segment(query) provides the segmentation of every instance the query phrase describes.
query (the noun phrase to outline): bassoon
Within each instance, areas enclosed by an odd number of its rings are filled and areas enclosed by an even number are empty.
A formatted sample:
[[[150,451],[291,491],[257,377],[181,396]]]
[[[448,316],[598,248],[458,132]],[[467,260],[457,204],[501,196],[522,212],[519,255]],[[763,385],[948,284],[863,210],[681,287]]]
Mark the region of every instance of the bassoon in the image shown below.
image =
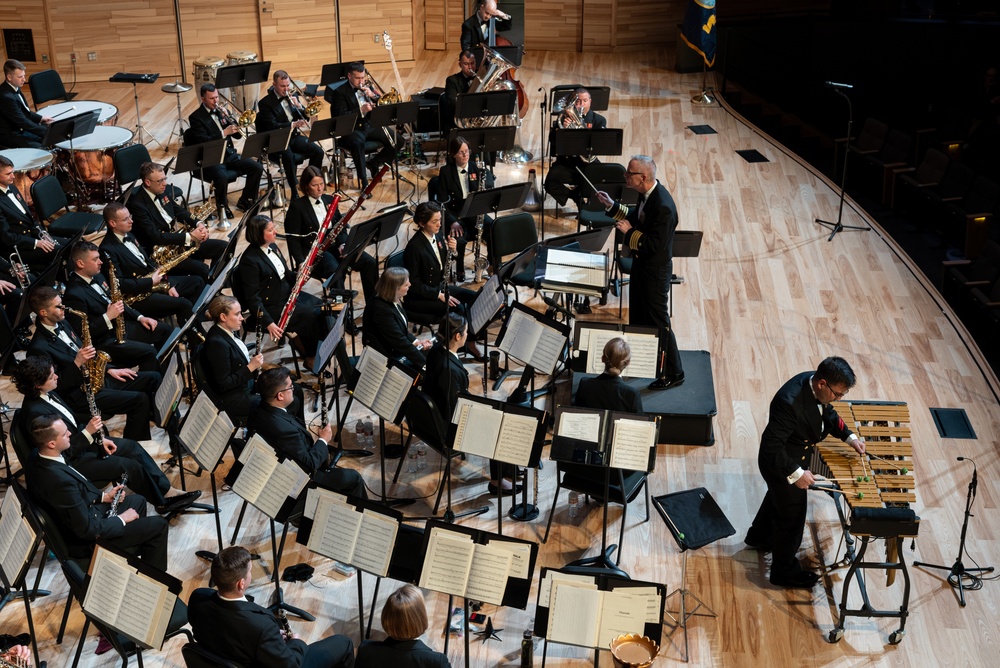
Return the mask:
[[[295,282],[278,322],[278,327],[283,331],[291,315],[302,289],[311,276],[312,267],[321,252],[320,246],[328,231],[340,201],[340,196],[336,195],[330,205],[325,217],[317,232],[315,239],[306,258],[299,267]]]

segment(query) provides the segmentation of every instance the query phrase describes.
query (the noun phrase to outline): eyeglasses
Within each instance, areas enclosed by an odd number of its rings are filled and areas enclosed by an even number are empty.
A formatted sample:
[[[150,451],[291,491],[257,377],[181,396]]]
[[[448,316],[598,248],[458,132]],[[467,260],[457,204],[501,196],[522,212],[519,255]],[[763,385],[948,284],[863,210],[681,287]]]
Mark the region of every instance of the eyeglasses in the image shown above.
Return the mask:
[[[293,390],[294,384],[291,384],[287,387],[283,388],[279,390],[279,393],[283,392],[287,392]]]
[[[164,178],[159,179],[151,180],[151,183],[157,184],[164,183],[168,180],[165,176]]]
[[[638,172],[626,171],[626,176],[630,176],[643,175],[643,173],[642,172]]]
[[[834,395],[835,399],[839,400],[845,396],[849,391],[849,389],[845,389],[843,392],[839,392],[833,389],[833,387],[828,384],[827,389]]]

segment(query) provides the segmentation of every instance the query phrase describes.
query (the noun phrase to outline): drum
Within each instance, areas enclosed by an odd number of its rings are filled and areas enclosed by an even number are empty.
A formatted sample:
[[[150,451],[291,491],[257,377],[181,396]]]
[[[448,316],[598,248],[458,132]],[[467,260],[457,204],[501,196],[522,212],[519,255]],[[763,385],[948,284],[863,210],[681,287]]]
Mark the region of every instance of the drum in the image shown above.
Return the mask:
[[[113,163],[113,156],[117,149],[131,143],[134,134],[129,129],[112,126],[99,126],[90,134],[72,141],[72,151],[69,141],[57,143],[56,148],[60,149],[60,160],[65,160],[66,166],[83,188],[87,198],[115,197],[118,186]]]
[[[250,109],[256,109],[256,105],[259,99],[259,84],[248,85],[233,89],[227,93],[228,96],[239,109],[243,111]],[[234,51],[227,54],[228,66],[258,62],[258,54],[251,51]]]
[[[214,83],[215,81],[218,68],[224,66],[226,62],[223,58],[216,56],[207,56],[193,61],[194,69],[194,78],[195,84],[199,86],[204,83]]]
[[[71,102],[63,102],[47,106],[41,110],[41,114],[60,120],[90,111],[98,111],[98,125],[116,125],[119,110],[115,105],[103,102],[91,100],[75,100]]]
[[[13,163],[15,172],[14,183],[29,206],[33,204],[30,188],[33,183],[42,177],[50,173],[53,160],[53,153],[44,150],[29,148],[20,148],[0,151],[0,155],[6,157]]]

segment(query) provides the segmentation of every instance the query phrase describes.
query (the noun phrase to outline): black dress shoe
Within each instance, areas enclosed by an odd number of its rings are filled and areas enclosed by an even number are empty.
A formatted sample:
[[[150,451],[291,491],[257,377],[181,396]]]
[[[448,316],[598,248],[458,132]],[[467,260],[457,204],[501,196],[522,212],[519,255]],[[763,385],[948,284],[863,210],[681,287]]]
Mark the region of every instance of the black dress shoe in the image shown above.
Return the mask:
[[[156,507],[157,514],[165,514],[181,510],[190,506],[201,497],[202,493],[199,489],[194,491],[188,492],[172,497],[168,497],[162,505]]]
[[[744,541],[747,548],[753,550],[761,552],[771,552],[772,548],[770,544],[765,542],[754,542],[748,539]]]
[[[235,217],[233,212],[228,205],[225,208],[225,212],[227,219],[231,219]]]
[[[248,210],[253,206],[254,202],[253,200],[248,201],[241,198],[237,203],[236,208],[244,212]]]
[[[788,588],[809,589],[813,588],[820,579],[816,573],[809,571],[803,571],[789,576],[781,576],[775,577],[773,574],[770,579],[770,583],[777,586]]]
[[[652,390],[665,390],[679,385],[683,383],[685,378],[683,372],[672,376],[660,378],[649,384],[648,388]]]

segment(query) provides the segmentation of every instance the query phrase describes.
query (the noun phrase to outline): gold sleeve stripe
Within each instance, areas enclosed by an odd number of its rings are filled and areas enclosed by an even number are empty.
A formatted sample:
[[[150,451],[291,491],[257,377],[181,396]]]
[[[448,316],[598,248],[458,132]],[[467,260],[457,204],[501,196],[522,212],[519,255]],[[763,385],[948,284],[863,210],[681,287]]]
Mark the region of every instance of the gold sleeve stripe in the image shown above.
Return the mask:
[[[628,207],[625,206],[618,202],[615,202],[611,209],[606,213],[612,218],[616,220],[623,220],[627,217],[628,211]]]
[[[640,246],[642,242],[641,238],[643,233],[637,230],[633,229],[628,239],[630,250],[639,250]]]

